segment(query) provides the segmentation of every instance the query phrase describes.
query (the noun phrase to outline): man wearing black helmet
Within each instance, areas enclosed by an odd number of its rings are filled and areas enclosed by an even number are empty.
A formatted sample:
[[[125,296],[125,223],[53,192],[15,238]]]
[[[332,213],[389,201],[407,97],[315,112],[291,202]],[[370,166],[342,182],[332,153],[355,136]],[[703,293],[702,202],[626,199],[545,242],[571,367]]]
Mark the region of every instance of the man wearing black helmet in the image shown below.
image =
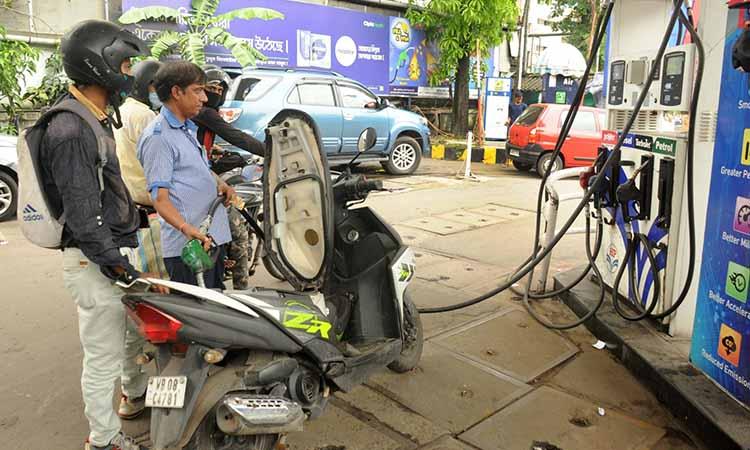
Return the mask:
[[[141,215],[143,223],[138,233],[140,264],[136,269],[145,272],[157,273],[163,278],[167,278],[167,272],[162,258],[160,234],[161,227],[148,190],[143,168],[137,158],[136,151],[137,143],[145,128],[156,116],[155,112],[161,105],[153,84],[155,75],[161,65],[159,61],[145,60],[132,67],[134,85],[130,95],[119,108],[123,126],[114,130],[115,143],[123,180]],[[126,333],[126,343],[122,377],[124,381],[118,414],[122,419],[133,419],[142,413],[145,407],[144,391],[147,379],[142,367],[134,362],[137,356],[143,352],[143,339],[129,319]]]
[[[90,430],[84,449],[133,450],[142,448],[121,434],[120,421],[112,406],[115,380],[121,375],[126,327],[126,314],[121,299],[123,292],[118,286],[130,286],[143,275],[135,269],[139,216],[122,178],[110,126],[121,127],[120,106],[132,87],[133,80],[130,75],[130,58],[148,52],[145,43],[129,32],[109,22],[91,20],[78,23],[63,37],[60,48],[65,72],[74,83],[64,100],[79,112],[59,111],[49,120],[40,148],[41,179],[45,181],[43,188],[52,209],[63,213],[64,221],[61,243],[63,251],[63,279],[77,306],[80,339],[84,354],[81,387]],[[109,106],[114,110],[114,118],[105,112]],[[126,384],[139,382],[122,378]],[[125,386],[135,390],[146,386]]]
[[[230,81],[229,75],[217,66],[203,66],[206,77],[205,91],[207,98],[205,105],[193,120],[198,126],[197,134],[198,140],[205,149],[208,158],[212,160],[212,154],[218,150],[213,144],[217,135],[229,143],[239,148],[260,156],[264,156],[265,147],[263,143],[226,122],[218,112],[219,108],[225,101]],[[249,257],[250,243],[247,226],[243,217],[235,208],[229,208],[229,221],[232,238],[228,251],[228,259],[234,261],[234,266],[232,270],[233,288],[237,290],[249,289]]]
[[[219,108],[225,101],[230,81],[229,76],[221,69],[215,66],[204,66],[204,71],[206,75],[206,86],[205,91],[208,100],[197,116],[192,119],[198,126],[197,136],[199,141],[207,151],[209,158],[214,150],[214,142],[217,135],[229,143],[241,149],[262,157],[265,152],[264,144],[246,133],[226,122],[218,113]]]

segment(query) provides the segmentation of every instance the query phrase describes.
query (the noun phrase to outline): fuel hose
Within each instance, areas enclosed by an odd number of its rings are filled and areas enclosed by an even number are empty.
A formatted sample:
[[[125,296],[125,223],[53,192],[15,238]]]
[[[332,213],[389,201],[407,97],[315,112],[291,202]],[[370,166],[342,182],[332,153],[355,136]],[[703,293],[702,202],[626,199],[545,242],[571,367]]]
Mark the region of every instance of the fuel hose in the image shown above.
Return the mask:
[[[645,101],[660,65],[654,64],[629,118],[619,138],[602,167],[600,175],[595,177],[593,182],[582,199],[566,222],[546,247],[538,251],[540,238],[538,226],[535,234],[534,249],[535,256],[521,269],[500,286],[472,299],[452,305],[428,308],[422,308],[418,311],[424,314],[439,313],[453,311],[480,303],[506,290],[530,273],[554,248],[564,236],[604,182],[605,177],[601,175],[611,167],[619,156],[625,138],[630,132]],[[673,12],[656,55],[656,60],[661,61],[665,52],[673,29],[682,12],[678,5]],[[596,37],[597,46],[601,44],[602,38],[610,19],[613,6],[613,2],[609,1],[607,8]],[[580,84],[576,97],[582,98],[585,87],[585,82]],[[558,143],[563,142],[571,126],[568,126],[559,137]],[[541,224],[541,208],[537,207],[537,221]],[[562,146],[558,144],[553,159],[559,155]],[[590,57],[587,66],[589,72],[594,61]],[[548,176],[551,171],[551,164],[544,173]],[[566,119],[570,119],[570,115],[575,108],[571,108]],[[544,189],[545,176],[540,191]],[[572,120],[567,120],[567,124],[572,125]],[[696,34],[692,28],[691,34]]]

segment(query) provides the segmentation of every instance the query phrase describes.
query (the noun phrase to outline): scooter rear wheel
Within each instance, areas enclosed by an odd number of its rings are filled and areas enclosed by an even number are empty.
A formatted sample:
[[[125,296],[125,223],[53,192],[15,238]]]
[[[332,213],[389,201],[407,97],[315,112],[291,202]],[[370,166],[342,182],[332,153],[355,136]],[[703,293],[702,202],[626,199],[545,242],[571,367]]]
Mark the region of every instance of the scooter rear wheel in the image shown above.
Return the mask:
[[[273,450],[281,437],[277,434],[252,435],[242,436],[231,436],[223,433],[218,427],[215,416],[214,410],[205,417],[194,433],[184,450]]]

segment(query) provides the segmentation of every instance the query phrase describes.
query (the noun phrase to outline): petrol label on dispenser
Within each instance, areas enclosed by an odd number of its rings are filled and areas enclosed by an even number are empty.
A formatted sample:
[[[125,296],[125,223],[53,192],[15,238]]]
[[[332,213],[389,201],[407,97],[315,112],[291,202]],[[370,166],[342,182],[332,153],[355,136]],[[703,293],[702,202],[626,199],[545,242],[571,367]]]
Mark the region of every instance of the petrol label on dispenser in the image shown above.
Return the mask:
[[[654,143],[653,148],[653,152],[656,153],[668,156],[675,156],[676,152],[677,143],[674,139],[661,138],[657,138]]]

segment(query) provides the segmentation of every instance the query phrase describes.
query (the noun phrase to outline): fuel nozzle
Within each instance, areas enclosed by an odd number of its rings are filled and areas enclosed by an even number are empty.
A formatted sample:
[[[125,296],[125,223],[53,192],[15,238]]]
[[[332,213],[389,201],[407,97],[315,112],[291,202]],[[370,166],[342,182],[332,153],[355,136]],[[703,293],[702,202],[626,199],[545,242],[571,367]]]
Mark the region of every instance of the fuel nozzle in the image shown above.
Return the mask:
[[[636,184],[636,179],[641,172],[642,171],[651,164],[652,159],[650,157],[636,169],[626,182],[618,186],[616,192],[617,200],[621,207],[624,221],[628,223],[639,217],[640,213],[635,215],[631,214],[629,206],[631,202],[635,202],[639,208],[643,200],[643,193]]]
[[[196,276],[199,286],[205,287],[201,285],[203,282],[203,273],[210,270],[214,267],[215,263],[213,259],[204,248],[203,243],[197,239],[192,239],[186,243],[181,252],[181,260]]]

